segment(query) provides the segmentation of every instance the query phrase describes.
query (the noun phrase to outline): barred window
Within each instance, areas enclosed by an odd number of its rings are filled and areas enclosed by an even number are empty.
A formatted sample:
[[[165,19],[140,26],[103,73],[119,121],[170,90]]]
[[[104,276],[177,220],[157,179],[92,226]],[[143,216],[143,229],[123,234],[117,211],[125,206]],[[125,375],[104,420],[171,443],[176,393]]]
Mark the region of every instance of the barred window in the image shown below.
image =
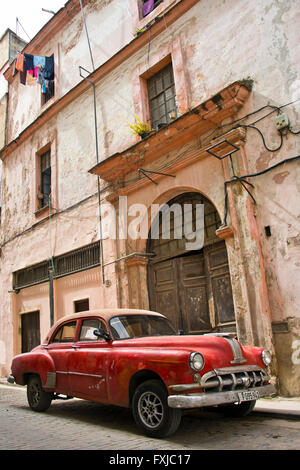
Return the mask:
[[[149,101],[151,124],[153,128],[158,128],[169,123],[177,116],[176,105],[176,96],[174,78],[172,64],[170,63],[153,76],[147,81]]]
[[[50,150],[40,155],[40,195],[39,193],[40,207],[41,209],[49,205],[49,200],[51,192],[51,152]]]
[[[96,267],[100,265],[100,243],[97,242],[90,245],[56,257],[52,260],[47,260],[40,263],[15,272],[13,274],[13,289],[16,290],[49,281],[49,269],[53,269],[54,265],[54,278],[58,278],[78,272]]]

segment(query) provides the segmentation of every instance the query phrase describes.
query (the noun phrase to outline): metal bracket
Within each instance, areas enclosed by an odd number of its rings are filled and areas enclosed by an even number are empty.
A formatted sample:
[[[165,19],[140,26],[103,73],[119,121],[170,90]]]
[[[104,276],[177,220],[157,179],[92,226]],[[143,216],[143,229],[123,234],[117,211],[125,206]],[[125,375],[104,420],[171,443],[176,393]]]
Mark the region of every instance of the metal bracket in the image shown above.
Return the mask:
[[[146,177],[152,182],[157,185],[159,184],[151,178],[147,173],[159,175],[170,177],[176,178],[176,176],[174,175],[168,174],[161,172],[154,171],[142,169],[138,169],[138,172],[142,173],[145,177]]]

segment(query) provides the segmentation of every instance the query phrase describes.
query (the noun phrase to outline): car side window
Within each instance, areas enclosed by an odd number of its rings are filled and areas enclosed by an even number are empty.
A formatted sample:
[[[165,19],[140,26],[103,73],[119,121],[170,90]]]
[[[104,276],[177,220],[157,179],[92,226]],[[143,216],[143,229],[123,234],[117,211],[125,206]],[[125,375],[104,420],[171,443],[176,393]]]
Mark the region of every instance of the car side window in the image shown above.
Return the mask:
[[[100,329],[100,328],[106,331],[106,327],[104,323],[100,320],[96,319],[89,319],[87,320],[83,320],[81,326],[79,338],[79,341],[99,341],[99,337],[95,336],[94,333],[95,329]]]
[[[53,339],[51,342],[54,343],[58,343],[73,342],[75,339],[76,326],[77,322],[73,321],[64,325],[58,330]]]

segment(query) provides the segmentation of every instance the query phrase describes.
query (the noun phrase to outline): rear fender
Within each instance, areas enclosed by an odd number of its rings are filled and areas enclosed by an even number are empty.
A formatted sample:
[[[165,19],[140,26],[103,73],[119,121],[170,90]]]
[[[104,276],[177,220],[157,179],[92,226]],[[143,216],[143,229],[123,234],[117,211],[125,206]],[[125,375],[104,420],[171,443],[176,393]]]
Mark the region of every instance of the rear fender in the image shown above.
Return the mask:
[[[38,351],[40,352],[32,352],[19,355],[14,358],[12,364],[12,374],[15,378],[17,384],[22,385],[26,385],[28,380],[29,375],[34,374],[38,375],[41,380],[43,388],[55,388],[55,379],[56,373],[53,360],[52,360],[51,356],[46,353]]]

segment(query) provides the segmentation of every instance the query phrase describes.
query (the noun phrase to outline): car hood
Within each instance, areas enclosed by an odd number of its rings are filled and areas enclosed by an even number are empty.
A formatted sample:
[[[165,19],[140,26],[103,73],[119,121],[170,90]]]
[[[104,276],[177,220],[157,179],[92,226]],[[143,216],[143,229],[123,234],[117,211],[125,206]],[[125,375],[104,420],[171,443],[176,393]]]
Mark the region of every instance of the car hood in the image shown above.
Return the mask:
[[[199,352],[212,364],[214,368],[229,366],[236,364],[258,364],[263,367],[260,357],[263,348],[243,346],[234,338],[227,335],[215,334],[217,335],[191,335],[169,336],[159,336],[145,337],[123,340],[115,341],[114,344],[123,347],[136,348],[140,351],[155,350],[157,354],[165,354],[168,349],[168,354],[172,355],[172,351],[192,352],[194,351]]]

